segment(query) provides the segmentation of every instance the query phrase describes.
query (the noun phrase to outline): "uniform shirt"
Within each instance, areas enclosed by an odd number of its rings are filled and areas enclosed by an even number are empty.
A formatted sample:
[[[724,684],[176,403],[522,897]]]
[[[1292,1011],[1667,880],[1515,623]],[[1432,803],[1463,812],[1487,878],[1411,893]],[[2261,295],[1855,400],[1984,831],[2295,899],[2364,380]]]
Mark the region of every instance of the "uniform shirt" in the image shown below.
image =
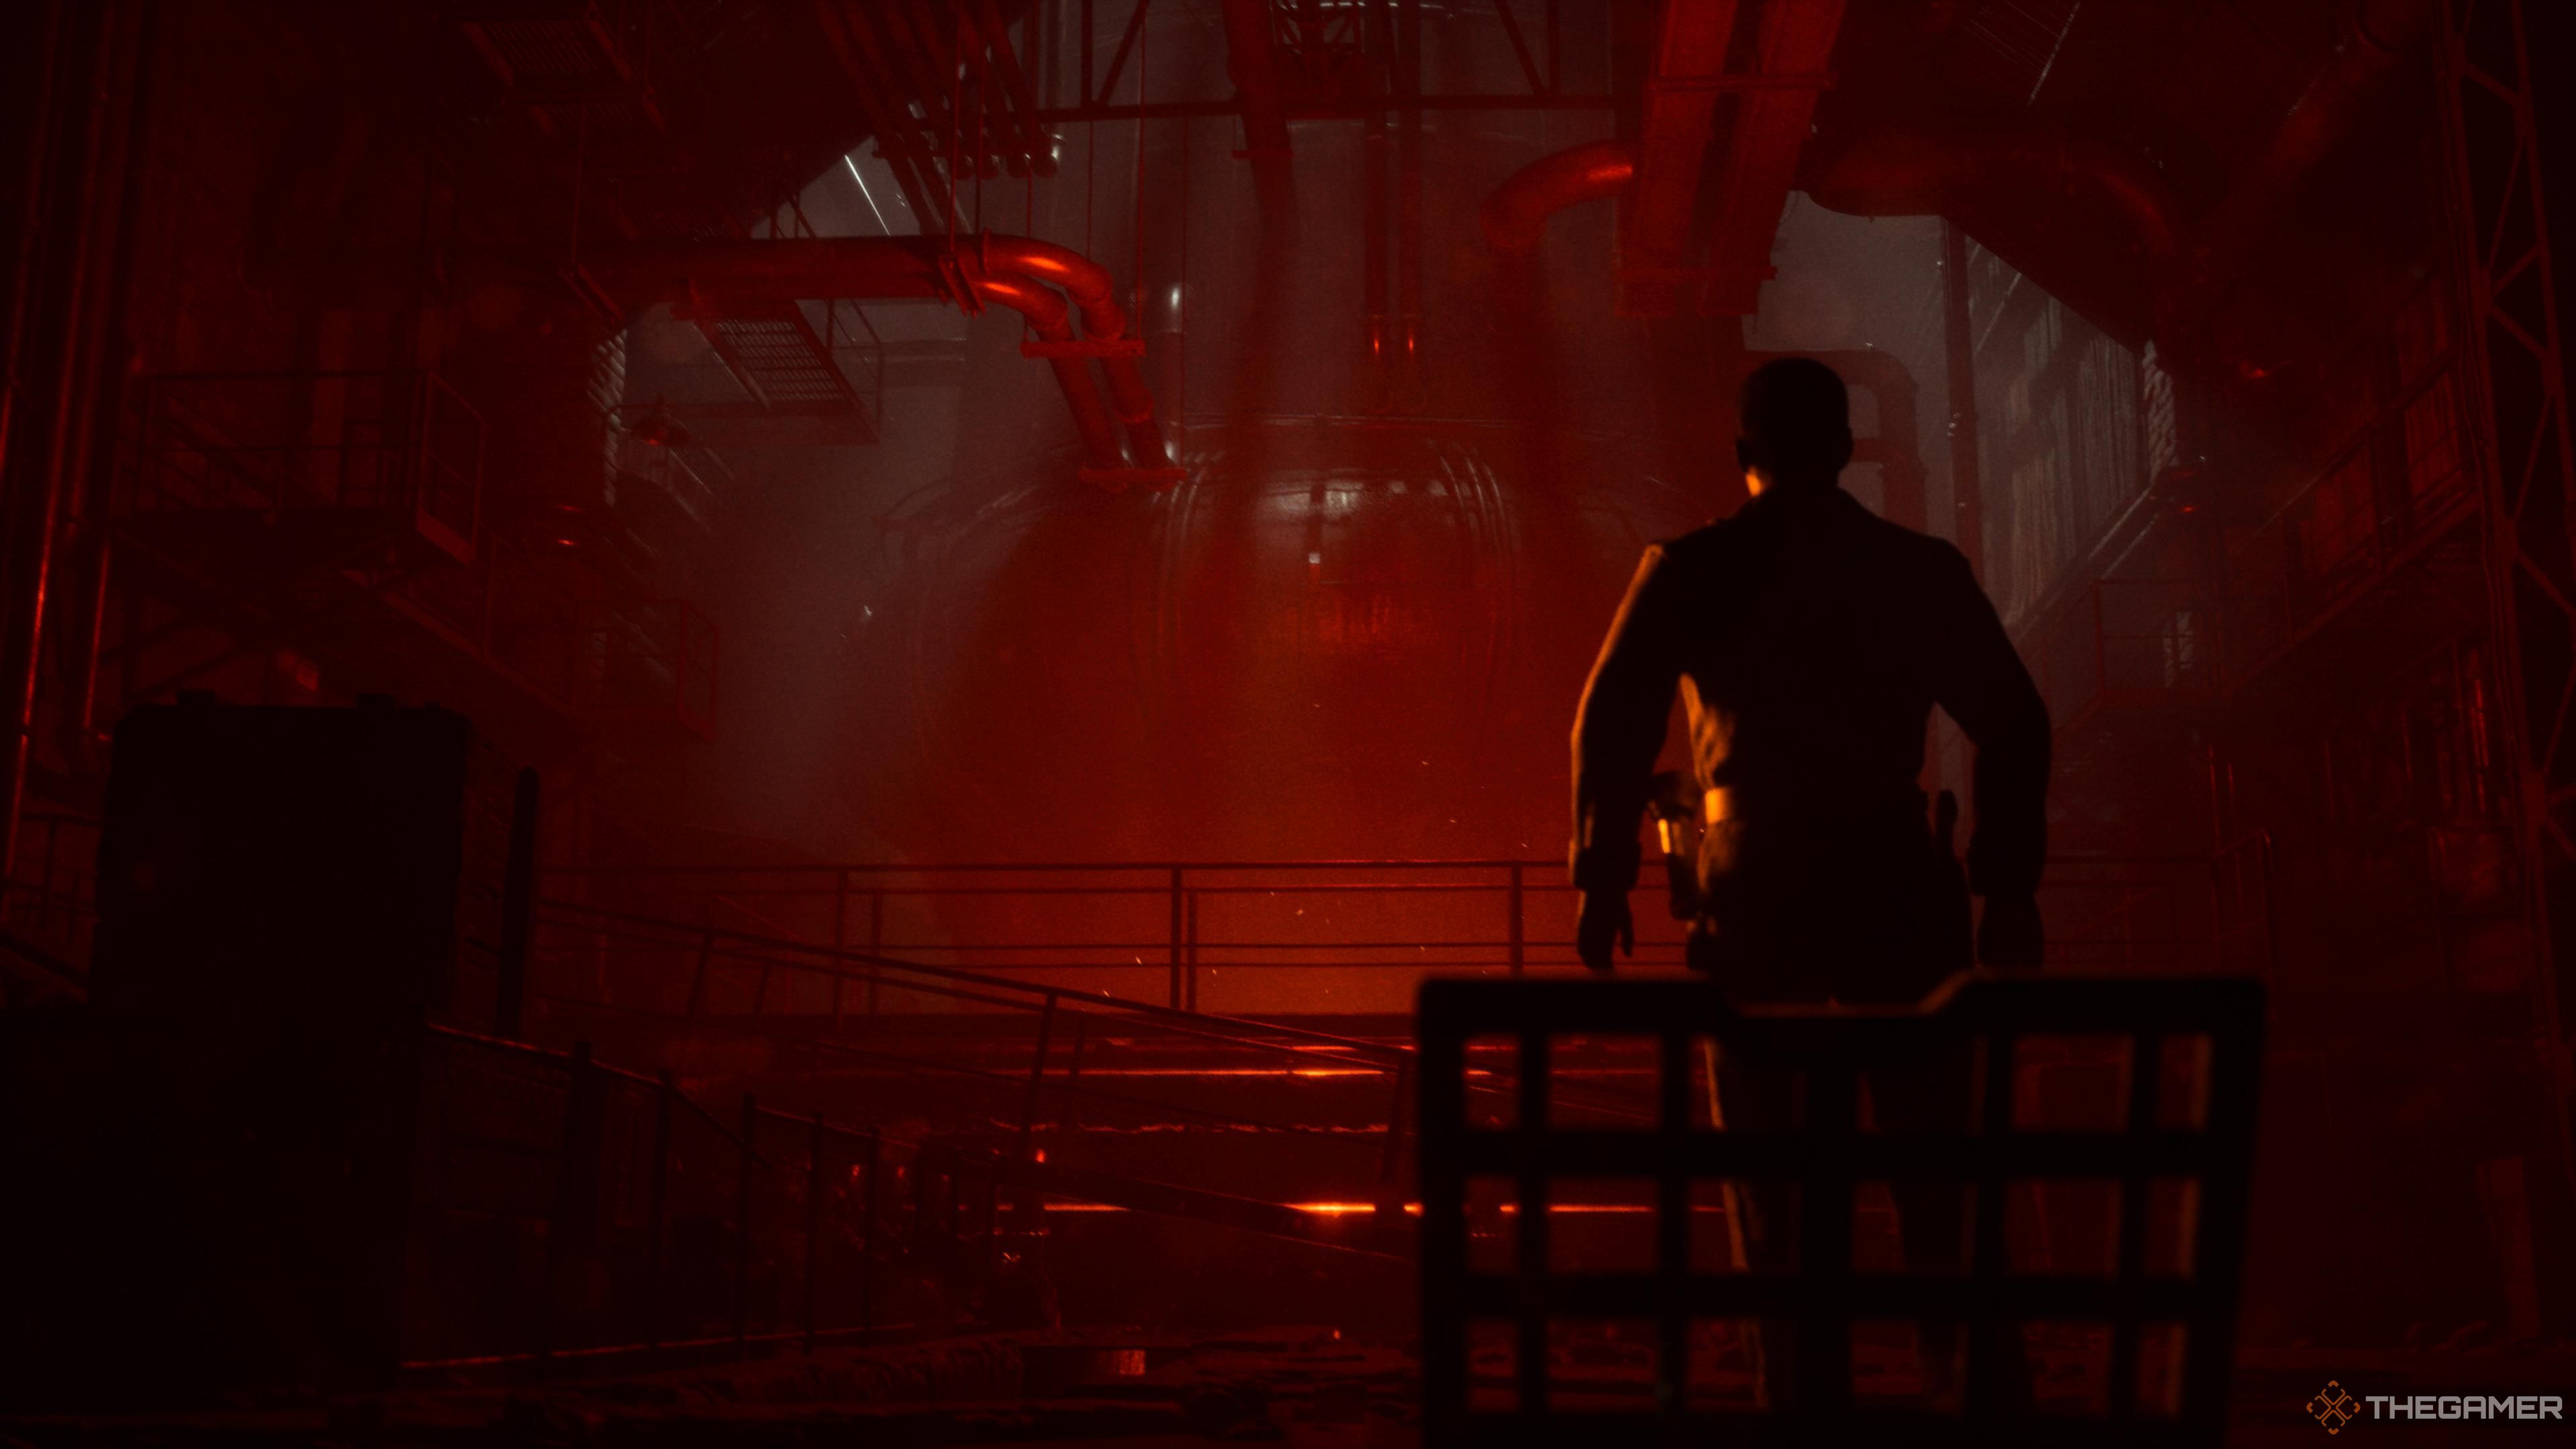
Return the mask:
[[[1574,731],[1574,883],[1585,890],[1627,891],[1637,877],[1640,823],[1677,685],[1686,699],[1694,763],[1701,786],[1725,790],[1730,825],[1712,829],[1701,860],[1704,887],[1776,862],[1802,910],[1839,891],[1845,909],[1864,908],[1890,855],[1849,843],[1926,838],[1919,778],[1931,706],[1942,706],[1975,744],[1974,835],[1967,855],[1970,886],[1984,896],[2029,894],[2040,879],[2051,733],[2045,707],[1991,604],[1954,546],[1877,518],[1838,485],[1769,488],[1730,518],[1646,551],[1588,682]],[[1835,861],[1849,865],[1830,892],[1808,877]],[[1781,895],[1767,880],[1748,912]]]

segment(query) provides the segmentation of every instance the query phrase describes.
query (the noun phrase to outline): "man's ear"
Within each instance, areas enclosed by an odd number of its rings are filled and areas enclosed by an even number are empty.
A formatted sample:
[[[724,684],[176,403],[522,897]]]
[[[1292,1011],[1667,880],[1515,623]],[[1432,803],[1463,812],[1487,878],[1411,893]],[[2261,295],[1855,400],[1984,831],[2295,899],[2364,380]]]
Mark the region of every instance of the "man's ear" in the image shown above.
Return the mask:
[[[1847,427],[1838,432],[1835,448],[1835,459],[1833,465],[1833,470],[1836,474],[1849,465],[1855,450],[1855,439]]]

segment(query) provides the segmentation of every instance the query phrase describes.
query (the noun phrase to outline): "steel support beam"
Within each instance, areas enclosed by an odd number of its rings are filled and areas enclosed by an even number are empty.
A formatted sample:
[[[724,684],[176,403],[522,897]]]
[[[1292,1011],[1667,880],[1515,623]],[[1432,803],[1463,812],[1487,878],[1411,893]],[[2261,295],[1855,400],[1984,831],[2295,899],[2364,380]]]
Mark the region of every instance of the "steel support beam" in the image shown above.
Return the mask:
[[[2576,453],[2571,453],[2564,309],[2553,246],[2553,222],[2543,183],[2568,184],[2549,172],[2536,107],[2535,64],[2544,54],[2529,42],[2532,12],[2556,9],[2559,0],[2444,0],[2438,46],[2450,238],[2464,312],[2458,359],[2468,395],[2470,441],[2485,497],[2488,581],[2508,716],[2520,738],[2520,811],[2535,962],[2532,977],[2534,1028],[2551,1097],[2562,1191],[2576,1158],[2569,1122],[2576,1075],[2569,1056],[2576,1004],[2576,538]]]

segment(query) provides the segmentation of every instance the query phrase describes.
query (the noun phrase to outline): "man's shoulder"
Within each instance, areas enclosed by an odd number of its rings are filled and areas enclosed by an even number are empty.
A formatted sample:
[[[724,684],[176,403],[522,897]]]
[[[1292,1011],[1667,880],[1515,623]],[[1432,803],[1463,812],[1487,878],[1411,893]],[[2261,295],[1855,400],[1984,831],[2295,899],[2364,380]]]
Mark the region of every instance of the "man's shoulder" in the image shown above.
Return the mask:
[[[1852,511],[1860,517],[1860,525],[1876,548],[1886,556],[1927,573],[1938,574],[1965,574],[1969,572],[1965,554],[1950,541],[1885,518],[1864,507],[1855,507]]]
[[[1748,533],[1739,519],[1726,518],[1715,520],[1696,529],[1651,545],[1651,551],[1672,567],[1695,569],[1721,561],[1730,553],[1738,552],[1749,542]]]

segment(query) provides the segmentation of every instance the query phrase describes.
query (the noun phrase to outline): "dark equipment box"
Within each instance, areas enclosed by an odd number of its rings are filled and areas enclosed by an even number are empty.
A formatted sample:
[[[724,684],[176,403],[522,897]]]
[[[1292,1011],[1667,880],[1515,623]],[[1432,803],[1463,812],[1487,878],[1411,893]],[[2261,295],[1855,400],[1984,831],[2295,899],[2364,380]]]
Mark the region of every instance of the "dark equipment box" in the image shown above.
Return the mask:
[[[434,1028],[510,1034],[533,876],[534,775],[513,776],[458,714],[371,701],[352,708],[233,707],[195,699],[135,711],[119,728],[100,853],[100,919],[89,1001],[5,1013],[0,1032],[0,1235],[21,1246],[0,1273],[0,1405],[28,1408],[208,1403],[270,1388],[369,1388],[385,1382],[395,1362],[414,1207],[421,1095]]]

